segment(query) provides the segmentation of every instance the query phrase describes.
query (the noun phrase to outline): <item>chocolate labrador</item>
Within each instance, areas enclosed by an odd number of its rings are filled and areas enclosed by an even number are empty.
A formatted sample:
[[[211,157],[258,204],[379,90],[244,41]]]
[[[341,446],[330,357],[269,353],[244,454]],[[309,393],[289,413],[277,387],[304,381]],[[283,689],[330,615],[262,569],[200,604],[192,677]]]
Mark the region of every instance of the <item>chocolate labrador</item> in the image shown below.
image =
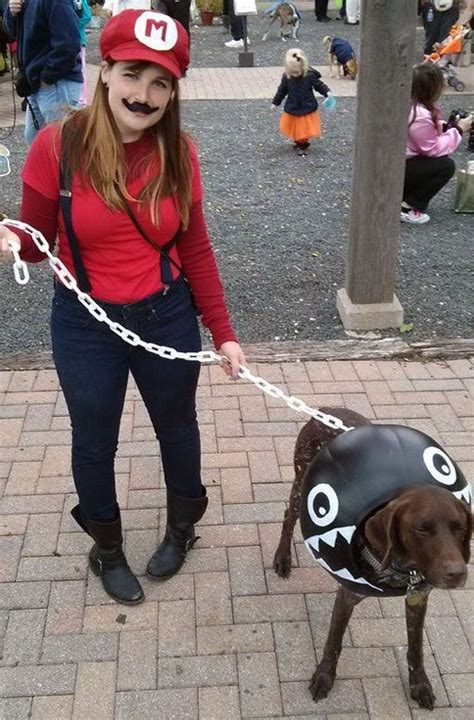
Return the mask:
[[[346,427],[354,428],[349,434],[327,427],[312,419],[301,429],[296,442],[294,457],[295,477],[284,519],[280,542],[274,558],[274,569],[280,577],[288,578],[291,572],[291,542],[295,524],[299,514],[307,547],[319,563],[340,581],[322,659],[311,680],[310,691],[315,702],[327,696],[334,683],[343,637],[354,607],[368,595],[405,595],[410,693],[421,707],[432,709],[435,697],[423,665],[423,628],[429,592],[433,587],[449,589],[463,586],[466,579],[472,531],[469,485],[447,454],[429,437],[412,429],[399,426],[372,425],[365,417],[347,409],[322,408],[323,412],[340,418]],[[364,513],[371,486],[376,486],[374,508],[357,526],[344,516],[342,494],[350,490],[357,486],[355,495],[349,497],[350,513],[361,502]],[[400,490],[392,492],[391,479],[398,471]],[[368,473],[365,447],[373,469]],[[330,488],[327,477],[339,477]]]

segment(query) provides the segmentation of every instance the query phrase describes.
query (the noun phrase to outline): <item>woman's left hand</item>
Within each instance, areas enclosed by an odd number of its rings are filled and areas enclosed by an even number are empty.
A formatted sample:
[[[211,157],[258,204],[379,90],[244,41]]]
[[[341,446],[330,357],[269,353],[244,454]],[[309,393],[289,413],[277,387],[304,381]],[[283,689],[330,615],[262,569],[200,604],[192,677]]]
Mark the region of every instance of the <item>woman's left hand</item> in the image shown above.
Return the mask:
[[[227,341],[222,344],[218,350],[219,354],[225,356],[229,362],[222,362],[221,366],[226,374],[233,379],[237,380],[240,365],[245,365],[246,361],[245,356],[239,343],[232,341]]]

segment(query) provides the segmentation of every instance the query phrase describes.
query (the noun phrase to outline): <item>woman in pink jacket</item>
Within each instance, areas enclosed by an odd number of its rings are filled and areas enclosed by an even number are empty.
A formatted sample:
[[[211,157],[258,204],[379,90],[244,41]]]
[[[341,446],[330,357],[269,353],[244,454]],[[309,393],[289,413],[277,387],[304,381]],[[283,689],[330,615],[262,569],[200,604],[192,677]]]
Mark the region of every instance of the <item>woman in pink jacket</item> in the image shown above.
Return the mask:
[[[413,224],[422,224],[428,222],[430,217],[426,212],[430,200],[443,188],[453,175],[455,170],[455,161],[448,155],[456,150],[461,141],[463,132],[469,131],[473,116],[460,119],[452,126],[442,122],[440,110],[437,105],[443,90],[444,80],[442,72],[438,66],[430,63],[424,63],[414,67],[412,86],[412,105],[409,116],[406,156],[406,165],[401,220]]]

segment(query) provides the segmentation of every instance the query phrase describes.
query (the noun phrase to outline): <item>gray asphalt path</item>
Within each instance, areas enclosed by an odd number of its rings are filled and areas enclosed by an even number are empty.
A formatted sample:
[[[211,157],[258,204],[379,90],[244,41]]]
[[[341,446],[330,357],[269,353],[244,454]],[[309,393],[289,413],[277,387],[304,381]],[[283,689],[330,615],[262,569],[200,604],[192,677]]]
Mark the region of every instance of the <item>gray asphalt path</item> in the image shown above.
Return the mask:
[[[339,101],[338,112],[325,115],[325,136],[314,143],[306,159],[295,156],[289,144],[277,134],[277,117],[271,114],[267,101],[196,101],[183,103],[183,122],[197,140],[206,195],[206,213],[234,322],[242,342],[303,339],[317,340],[346,337],[335,308],[335,291],[343,285],[348,231],[355,99],[347,98]],[[432,221],[422,227],[401,226],[397,293],[405,309],[406,322],[413,322],[412,339],[470,337],[469,295],[473,229],[473,216],[452,213],[453,182],[432,201]],[[50,269],[44,264],[32,268],[32,281],[22,289],[14,282],[11,268],[0,267],[0,296],[5,306],[0,352],[29,351],[49,347],[48,313],[52,284]],[[10,177],[2,179],[3,206],[10,216],[16,216],[20,194],[19,170],[25,150],[20,130],[9,141],[14,169]],[[456,156],[460,164],[469,158],[465,141]],[[382,336],[393,336],[397,331],[386,331]],[[446,109],[454,102],[450,96]]]

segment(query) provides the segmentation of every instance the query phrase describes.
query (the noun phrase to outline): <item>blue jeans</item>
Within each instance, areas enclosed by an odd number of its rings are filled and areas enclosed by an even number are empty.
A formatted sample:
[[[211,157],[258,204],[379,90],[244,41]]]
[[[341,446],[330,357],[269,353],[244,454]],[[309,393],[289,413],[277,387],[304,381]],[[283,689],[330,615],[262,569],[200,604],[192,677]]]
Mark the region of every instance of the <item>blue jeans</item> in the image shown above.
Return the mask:
[[[70,107],[78,107],[82,89],[82,83],[68,80],[61,80],[56,83],[46,87],[42,87],[35,93],[28,97],[29,107],[26,114],[25,137],[28,144],[31,144],[38,130],[46,124],[59,119],[63,116]],[[33,114],[38,126],[36,128],[33,119]]]
[[[114,519],[117,505],[115,488],[114,463],[128,377],[130,371],[148,411],[160,446],[166,486],[174,494],[187,497],[201,497],[200,439],[195,406],[195,398],[200,369],[198,362],[163,359],[139,347],[132,347],[91,316],[79,302],[75,294],[58,284],[52,304],[51,329],[54,360],[71,419],[72,431],[72,466],[81,512],[84,518],[106,522]],[[169,346],[182,351],[197,351],[201,349],[199,328],[186,282],[179,280],[172,284],[166,295],[158,293],[139,302],[127,305],[118,305],[99,302],[110,318],[138,334],[145,341]]]

